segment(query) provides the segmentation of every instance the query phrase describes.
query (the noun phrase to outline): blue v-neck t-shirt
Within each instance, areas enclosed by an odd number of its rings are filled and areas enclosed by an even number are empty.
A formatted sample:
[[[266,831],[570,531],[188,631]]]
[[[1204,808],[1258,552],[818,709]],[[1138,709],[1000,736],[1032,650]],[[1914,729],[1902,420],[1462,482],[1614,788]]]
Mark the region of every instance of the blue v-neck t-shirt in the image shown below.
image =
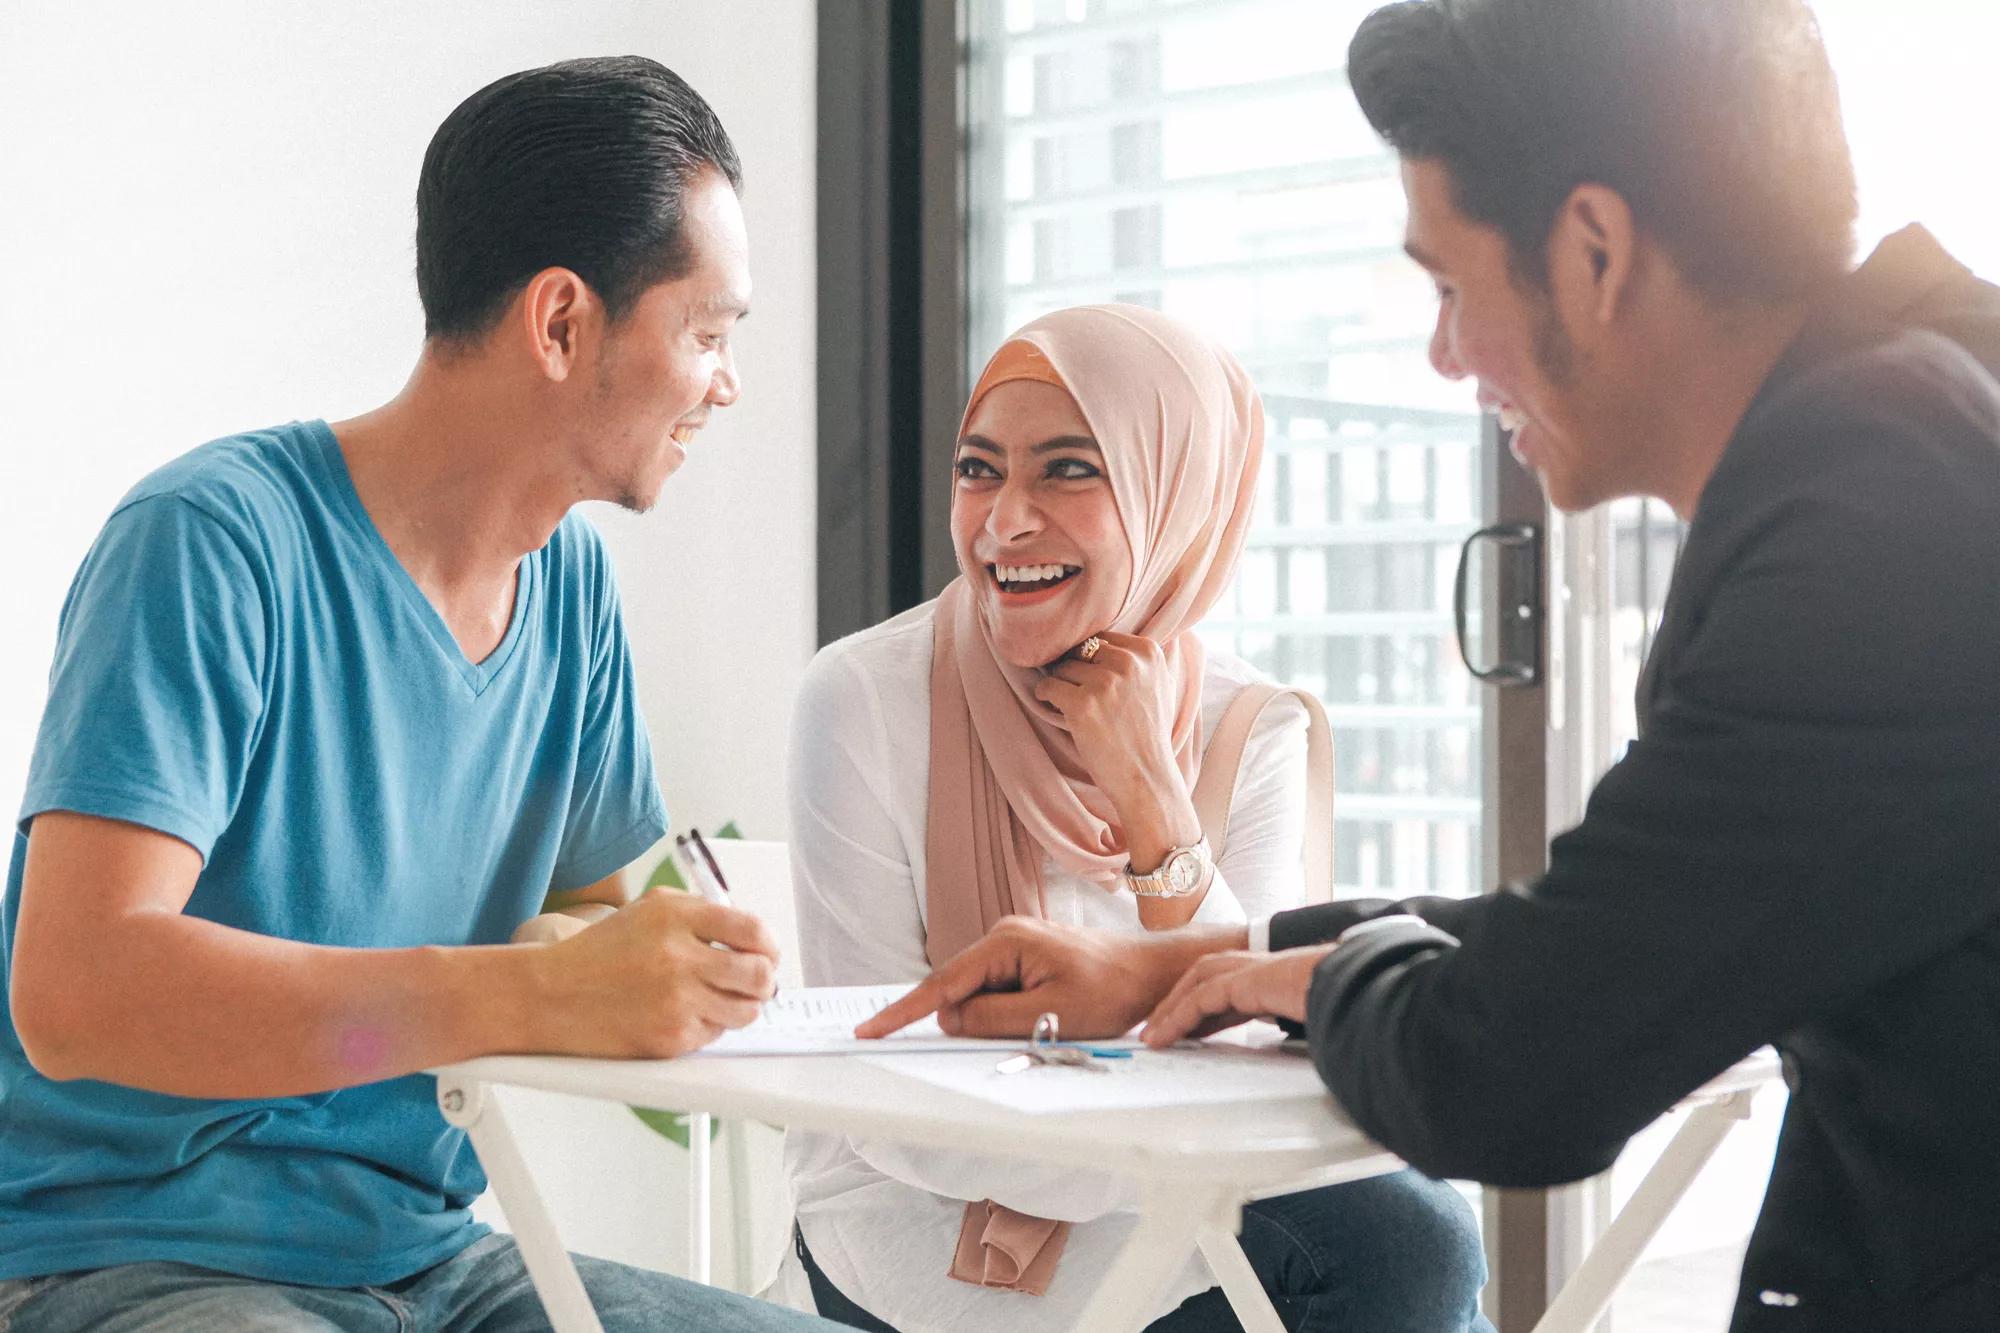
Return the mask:
[[[0,1279],[164,1259],[279,1281],[341,1286],[386,1283],[442,1261],[484,1233],[467,1213],[485,1178],[462,1133],[441,1120],[431,1077],[411,1076],[309,1096],[241,1101],[190,1100],[91,1081],[51,1082],[27,1064],[8,1009],[7,988],[28,835],[35,815],[61,809],[143,825],[190,843],[205,859],[186,912],[248,932],[315,944],[371,948],[502,943],[554,890],[592,884],[636,859],[667,830],[610,564],[597,532],[575,513],[520,564],[512,622],[497,649],[474,665],[395,557],[359,501],[332,430],[317,420],[216,440],[155,471],[121,501],[88,554],[64,603],[50,689],[14,843],[0,947]]]

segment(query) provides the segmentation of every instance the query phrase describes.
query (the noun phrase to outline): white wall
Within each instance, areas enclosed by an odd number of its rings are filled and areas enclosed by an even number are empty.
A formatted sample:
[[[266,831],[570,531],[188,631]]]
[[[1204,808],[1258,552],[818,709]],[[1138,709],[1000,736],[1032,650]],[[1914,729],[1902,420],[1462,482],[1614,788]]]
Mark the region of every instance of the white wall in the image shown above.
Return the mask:
[[[619,563],[641,685],[676,822],[740,819],[752,834],[784,836],[781,773],[787,701],[812,647],[814,498],[813,203],[814,0],[734,0],[726,5],[630,0],[554,4],[523,0],[346,0],[317,4],[31,0],[0,9],[0,570],[0,809],[17,809],[64,589],[98,525],[125,488],[157,464],[214,436],[303,416],[339,417],[372,407],[401,387],[422,338],[412,271],[413,189],[427,139],[457,101],[497,75],[572,55],[639,52],[675,67],[716,105],[744,160],[755,301],[738,341],[745,396],[711,428],[651,516],[595,512]]]
[[[414,361],[422,331],[411,268],[414,182],[430,133],[457,102],[495,76],[569,56],[637,52],[675,67],[717,107],[744,161],[756,312],[736,339],[745,395],[710,428],[651,516],[597,512],[620,569],[642,693],[676,823],[740,820],[752,835],[784,837],[782,766],[788,701],[814,642],[814,0],[588,0],[331,0],[316,4],[236,0],[11,0],[0,7],[0,741],[0,810],[16,811],[42,702],[60,602],[74,569],[110,506],[146,470],[219,434],[301,417],[352,415],[394,394]],[[679,1160],[622,1110],[527,1098],[517,1116],[576,1248],[666,1266],[681,1254]]]

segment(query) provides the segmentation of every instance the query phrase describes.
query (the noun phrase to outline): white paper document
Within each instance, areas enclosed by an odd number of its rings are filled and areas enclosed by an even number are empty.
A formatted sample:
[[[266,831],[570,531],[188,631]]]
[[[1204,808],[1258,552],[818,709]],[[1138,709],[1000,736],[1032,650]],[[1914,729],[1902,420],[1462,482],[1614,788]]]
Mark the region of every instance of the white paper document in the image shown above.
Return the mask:
[[[760,1018],[746,1027],[724,1033],[717,1041],[691,1055],[698,1056],[841,1054],[980,1051],[993,1061],[1008,1050],[1022,1050],[1024,1041],[947,1037],[932,1016],[886,1038],[865,1040],[853,1037],[854,1027],[909,991],[913,983],[889,985],[803,988],[782,992],[767,1004]],[[1134,1044],[1092,1042],[1093,1046]]]
[[[1032,1068],[1017,1073],[999,1074],[993,1053],[942,1053],[891,1057],[872,1055],[864,1058],[905,1076],[1031,1114],[1198,1105],[1288,1097],[1325,1097],[1326,1091],[1310,1058],[1293,1050],[1209,1042],[1161,1051],[1138,1049],[1130,1058],[1099,1061],[1104,1073],[1050,1066]]]

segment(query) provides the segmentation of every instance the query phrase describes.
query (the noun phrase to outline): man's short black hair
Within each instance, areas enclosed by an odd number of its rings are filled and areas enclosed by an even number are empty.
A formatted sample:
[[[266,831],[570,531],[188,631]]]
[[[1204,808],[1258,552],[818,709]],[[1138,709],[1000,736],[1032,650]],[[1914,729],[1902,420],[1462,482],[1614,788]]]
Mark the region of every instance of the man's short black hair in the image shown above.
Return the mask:
[[[741,168],[733,144],[712,109],[682,78],[653,60],[628,56],[570,60],[504,77],[472,94],[444,120],[425,153],[417,196],[417,277],[428,339],[460,340],[488,332],[513,297],[535,273],[555,265],[571,269],[590,285],[615,321],[651,286],[684,274],[691,259],[682,226],[687,187],[705,170],[714,170],[740,190]]]
[[[1857,207],[1854,176],[1835,83],[1815,19],[1802,0],[1414,0],[1381,8],[1362,22],[1349,50],[1349,81],[1370,124],[1406,159],[1438,161],[1448,171],[1460,212],[1505,234],[1518,279],[1545,288],[1548,238],[1558,209],[1578,184],[1601,183],[1627,199],[1638,227],[1667,250],[1692,286],[1712,298],[1780,303],[1802,297],[1852,264]]]

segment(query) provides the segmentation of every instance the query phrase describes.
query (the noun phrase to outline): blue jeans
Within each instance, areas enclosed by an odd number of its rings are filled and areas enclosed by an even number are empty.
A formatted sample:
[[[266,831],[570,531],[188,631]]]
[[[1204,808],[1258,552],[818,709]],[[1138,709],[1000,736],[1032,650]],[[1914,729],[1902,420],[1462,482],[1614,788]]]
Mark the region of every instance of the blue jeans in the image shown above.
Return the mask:
[[[1451,1186],[1409,1170],[1259,1202],[1245,1207],[1240,1243],[1289,1333],[1493,1333],[1477,1306],[1487,1269],[1470,1205]],[[1210,1288],[1150,1324],[1146,1333],[1241,1333],[1241,1327],[1220,1288]],[[891,1333],[895,1330],[841,1294],[812,1260],[801,1239],[796,1239],[820,1314],[853,1328]]]
[[[529,1333],[550,1327],[512,1238],[493,1234],[433,1268],[381,1287],[323,1288],[260,1281],[177,1263],[147,1262],[0,1283],[0,1333],[331,1333]],[[607,1333],[652,1333],[669,1329],[695,1333],[806,1333],[838,1327],[780,1307],[659,1273],[579,1255],[577,1268]]]

